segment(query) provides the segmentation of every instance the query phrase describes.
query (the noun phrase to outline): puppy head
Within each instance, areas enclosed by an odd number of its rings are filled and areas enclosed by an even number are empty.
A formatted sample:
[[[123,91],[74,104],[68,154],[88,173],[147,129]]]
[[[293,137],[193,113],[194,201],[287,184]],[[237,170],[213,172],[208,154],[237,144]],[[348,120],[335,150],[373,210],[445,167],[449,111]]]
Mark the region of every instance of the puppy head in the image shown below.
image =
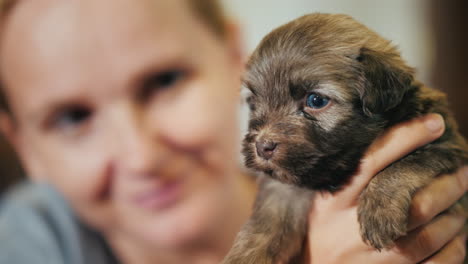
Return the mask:
[[[411,90],[413,78],[413,70],[402,61],[398,52],[390,43],[363,25],[344,15],[313,14],[302,17],[276,29],[264,38],[251,57],[248,63],[244,84],[251,92],[248,102],[251,109],[248,135],[244,138],[243,151],[247,167],[262,171],[281,181],[319,190],[335,191],[347,182],[348,178],[357,167],[364,151],[389,122],[395,109],[400,106],[403,98]]]

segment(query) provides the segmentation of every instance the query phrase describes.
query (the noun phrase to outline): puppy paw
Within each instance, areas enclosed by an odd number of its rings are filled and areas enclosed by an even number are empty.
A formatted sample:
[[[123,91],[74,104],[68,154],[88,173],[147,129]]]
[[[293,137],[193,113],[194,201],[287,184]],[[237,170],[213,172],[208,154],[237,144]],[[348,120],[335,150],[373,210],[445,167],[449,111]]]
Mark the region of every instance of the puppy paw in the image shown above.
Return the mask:
[[[411,198],[409,195],[406,197],[397,197],[387,196],[384,194],[374,195],[364,192],[361,197],[358,209],[358,219],[360,226],[360,230],[363,241],[380,251],[381,249],[388,248],[394,245],[394,241],[407,233],[408,209]]]

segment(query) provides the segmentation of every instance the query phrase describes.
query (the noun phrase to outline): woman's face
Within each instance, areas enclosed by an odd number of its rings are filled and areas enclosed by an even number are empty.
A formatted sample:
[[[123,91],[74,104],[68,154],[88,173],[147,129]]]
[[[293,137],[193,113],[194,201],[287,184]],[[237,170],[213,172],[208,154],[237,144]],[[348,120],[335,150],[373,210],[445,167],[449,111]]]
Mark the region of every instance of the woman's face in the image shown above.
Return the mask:
[[[30,175],[50,182],[63,192],[82,217],[89,223],[107,233],[131,236],[162,244],[178,243],[212,227],[225,212],[236,177],[237,150],[237,97],[239,86],[240,65],[233,44],[219,40],[191,11],[183,0],[159,1],[149,0],[23,1],[18,4],[4,26],[0,51],[2,78],[14,117],[14,127],[10,135]]]

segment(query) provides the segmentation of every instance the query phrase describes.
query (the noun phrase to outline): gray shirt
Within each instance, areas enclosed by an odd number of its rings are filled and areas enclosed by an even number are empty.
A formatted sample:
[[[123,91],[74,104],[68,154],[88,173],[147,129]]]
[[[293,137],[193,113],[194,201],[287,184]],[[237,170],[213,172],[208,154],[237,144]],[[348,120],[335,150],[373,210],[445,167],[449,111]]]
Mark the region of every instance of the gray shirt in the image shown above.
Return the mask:
[[[1,198],[0,203],[0,264],[28,264],[32,263],[45,264],[105,264],[118,263],[101,236],[78,220],[62,196],[50,186],[45,184],[35,184],[28,182],[15,187]]]

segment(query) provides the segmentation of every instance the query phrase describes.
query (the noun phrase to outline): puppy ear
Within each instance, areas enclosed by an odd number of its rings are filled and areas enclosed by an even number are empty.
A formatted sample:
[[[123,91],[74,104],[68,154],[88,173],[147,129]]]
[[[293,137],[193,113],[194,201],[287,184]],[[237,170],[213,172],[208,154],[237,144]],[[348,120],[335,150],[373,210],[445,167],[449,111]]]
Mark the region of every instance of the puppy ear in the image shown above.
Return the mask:
[[[370,116],[377,114],[383,114],[391,110],[400,104],[404,95],[410,88],[414,78],[414,71],[411,67],[407,66],[400,56],[397,51],[393,50],[388,52],[378,52],[366,48],[362,48],[360,54],[356,59],[361,63],[365,79],[364,86],[359,90],[364,112]]]

